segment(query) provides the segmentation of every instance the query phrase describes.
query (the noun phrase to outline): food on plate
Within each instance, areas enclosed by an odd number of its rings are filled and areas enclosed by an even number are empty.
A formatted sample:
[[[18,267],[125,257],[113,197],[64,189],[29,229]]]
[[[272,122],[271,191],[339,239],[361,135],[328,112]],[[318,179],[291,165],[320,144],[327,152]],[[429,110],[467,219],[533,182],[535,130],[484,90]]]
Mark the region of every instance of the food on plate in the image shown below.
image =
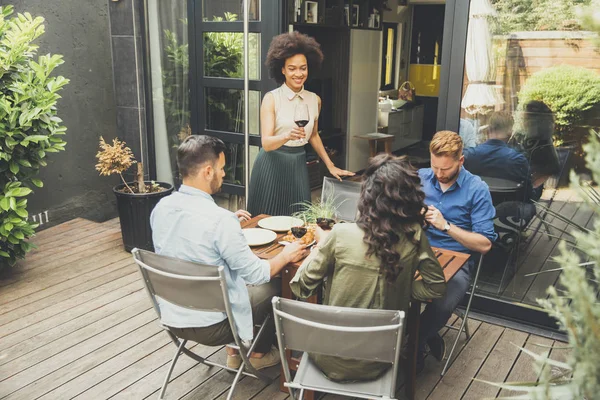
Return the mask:
[[[306,245],[310,244],[310,243],[314,242],[315,238],[315,234],[316,224],[310,224],[306,226],[307,230],[306,234],[299,239],[294,236],[290,229],[286,235],[281,238],[282,241],[293,242],[298,241]]]

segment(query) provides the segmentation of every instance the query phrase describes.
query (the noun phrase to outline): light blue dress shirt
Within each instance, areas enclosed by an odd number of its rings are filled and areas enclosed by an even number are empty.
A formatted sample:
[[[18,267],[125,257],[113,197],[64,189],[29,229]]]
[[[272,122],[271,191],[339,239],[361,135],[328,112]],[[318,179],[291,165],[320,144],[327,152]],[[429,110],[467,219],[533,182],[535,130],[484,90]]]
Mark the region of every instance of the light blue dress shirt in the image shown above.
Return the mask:
[[[467,231],[481,234],[493,242],[497,239],[497,235],[494,230],[493,221],[495,210],[487,184],[478,177],[461,167],[457,181],[444,192],[431,168],[423,168],[418,171],[421,179],[422,189],[425,194],[425,205],[434,205],[442,214],[446,221]],[[425,232],[431,246],[466,253],[471,252],[448,234],[430,225]]]
[[[224,266],[227,284],[233,315],[240,339],[247,340],[253,339],[253,325],[251,307],[246,284],[257,285],[270,282],[270,263],[266,260],[262,260],[253,253],[247,243],[238,219],[233,213],[218,206],[209,194],[189,186],[182,185],[178,191],[162,199],[153,210],[150,220],[153,233],[153,240],[156,253],[181,259],[217,266]],[[176,328],[197,327],[204,327],[216,324],[226,319],[226,313],[190,310],[157,298],[161,312],[161,323]]]

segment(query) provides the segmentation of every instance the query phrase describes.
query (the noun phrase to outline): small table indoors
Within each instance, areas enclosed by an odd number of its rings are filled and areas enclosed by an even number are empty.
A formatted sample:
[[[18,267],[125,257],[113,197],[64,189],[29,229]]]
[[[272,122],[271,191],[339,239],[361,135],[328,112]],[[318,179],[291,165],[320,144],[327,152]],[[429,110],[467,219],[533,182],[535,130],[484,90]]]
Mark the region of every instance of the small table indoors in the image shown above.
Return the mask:
[[[369,141],[370,157],[374,157],[377,153],[377,145],[378,141],[384,141],[384,147],[385,153],[392,154],[392,147],[394,140],[395,136],[394,135],[379,133],[368,133],[370,134],[356,135],[353,137]]]
[[[406,371],[406,393],[409,398],[413,400],[415,394],[416,374],[417,343],[421,302],[413,300],[408,311],[406,324],[408,336],[408,347],[409,351],[408,360]],[[437,248],[432,248],[443,269],[445,278],[447,283],[467,262],[471,255]],[[289,283],[295,275],[302,263],[292,263],[284,267],[281,274],[282,292],[282,298],[294,299]],[[265,259],[269,259],[277,255],[282,250],[283,246],[278,243],[281,238],[285,234],[278,234],[277,239],[273,242],[269,244],[252,248],[255,254],[261,258]],[[254,228],[258,226],[258,221],[269,216],[266,215],[259,215],[254,217],[249,221],[242,222],[242,228]],[[300,360],[292,357],[291,352],[287,352],[288,360],[291,369],[296,371]],[[281,373],[280,380],[280,389],[287,392],[287,388],[284,387],[285,377]],[[318,296],[311,296],[307,301],[311,303],[318,303]],[[314,393],[310,392],[305,392],[305,398],[310,400],[314,398]],[[421,279],[417,275],[415,279]]]

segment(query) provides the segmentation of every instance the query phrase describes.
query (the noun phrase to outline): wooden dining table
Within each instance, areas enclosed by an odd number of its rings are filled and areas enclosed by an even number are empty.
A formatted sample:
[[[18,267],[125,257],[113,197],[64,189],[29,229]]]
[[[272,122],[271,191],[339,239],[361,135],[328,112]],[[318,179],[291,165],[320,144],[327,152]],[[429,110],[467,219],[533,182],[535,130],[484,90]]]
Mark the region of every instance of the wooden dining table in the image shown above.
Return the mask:
[[[406,371],[406,394],[409,399],[414,399],[416,382],[417,339],[419,330],[421,301],[412,300],[407,316],[408,349]],[[459,270],[466,264],[470,257],[468,254],[432,247],[435,254],[443,270],[446,282],[450,281]],[[301,262],[286,264],[281,273],[281,281],[282,287],[281,298],[294,299],[290,286],[290,282],[299,269]],[[253,252],[262,259],[271,259],[280,253],[284,246],[278,243],[287,232],[277,233],[277,238],[274,242],[260,246],[252,247]],[[260,220],[269,216],[262,214],[242,223],[242,228],[256,228]],[[288,363],[291,370],[297,370],[301,359],[293,357],[291,352],[287,350]],[[285,378],[283,372],[280,376],[280,390],[288,392],[284,386]],[[315,295],[305,300],[311,303],[319,303],[319,298]],[[304,397],[309,400],[314,399],[314,394],[306,392]],[[417,272],[415,279],[421,279]]]

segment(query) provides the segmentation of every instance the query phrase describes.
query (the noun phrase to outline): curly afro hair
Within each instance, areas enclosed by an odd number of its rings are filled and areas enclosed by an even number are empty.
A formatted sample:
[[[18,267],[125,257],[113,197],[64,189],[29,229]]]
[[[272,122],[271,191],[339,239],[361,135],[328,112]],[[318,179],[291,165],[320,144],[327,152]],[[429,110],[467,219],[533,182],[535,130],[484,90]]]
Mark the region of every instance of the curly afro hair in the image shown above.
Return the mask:
[[[275,79],[278,84],[284,84],[285,78],[281,71],[285,64],[286,59],[298,54],[303,54],[307,60],[309,70],[318,70],[323,62],[324,57],[319,43],[313,38],[307,35],[294,31],[295,32],[281,34],[274,37],[269,48],[265,64],[268,68],[270,77]]]

